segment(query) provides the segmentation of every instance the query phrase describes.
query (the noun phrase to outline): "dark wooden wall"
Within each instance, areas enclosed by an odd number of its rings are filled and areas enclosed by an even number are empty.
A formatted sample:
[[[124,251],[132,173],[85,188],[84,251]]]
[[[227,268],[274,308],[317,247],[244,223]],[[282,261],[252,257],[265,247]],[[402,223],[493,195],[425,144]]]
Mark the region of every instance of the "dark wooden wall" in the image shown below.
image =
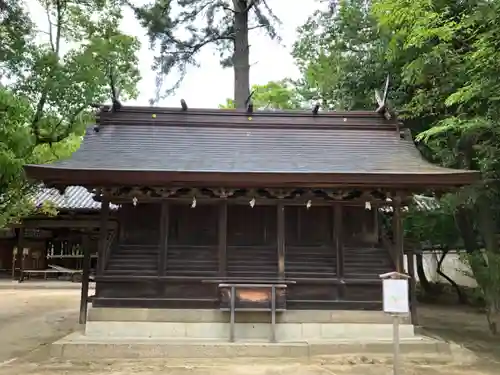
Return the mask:
[[[165,274],[173,276],[205,277],[216,276],[218,271],[218,215],[217,206],[211,205],[200,205],[196,208],[192,208],[188,205],[182,205],[170,205],[169,210],[168,241],[166,260]]]
[[[159,241],[160,231],[160,227],[161,205],[152,203],[145,203],[135,206],[131,204],[123,204],[119,212],[119,218],[121,226],[120,237],[120,243],[127,245],[157,245]]]
[[[257,205],[253,208],[248,205],[220,203],[199,204],[193,209],[189,204],[171,202],[163,205],[156,203],[124,204],[119,212],[120,228],[119,239],[113,249],[104,273],[98,281],[95,305],[101,306],[126,305],[132,306],[199,307],[216,307],[217,285],[206,281],[216,278],[275,280],[279,279],[279,249],[278,210],[276,205]],[[381,284],[378,275],[395,269],[388,252],[379,244],[377,210],[367,210],[363,207],[341,205],[304,207],[291,205],[284,208],[284,279],[296,282],[290,285],[287,292],[288,308],[307,309],[378,309],[381,305]]]
[[[277,223],[277,212],[276,207],[270,206],[256,206],[253,208],[248,205],[229,205],[227,209],[227,277],[247,278],[251,277],[269,279],[278,277]]]
[[[10,271],[12,267],[13,249],[16,244],[16,238],[9,238],[7,239],[0,239],[0,271]]]

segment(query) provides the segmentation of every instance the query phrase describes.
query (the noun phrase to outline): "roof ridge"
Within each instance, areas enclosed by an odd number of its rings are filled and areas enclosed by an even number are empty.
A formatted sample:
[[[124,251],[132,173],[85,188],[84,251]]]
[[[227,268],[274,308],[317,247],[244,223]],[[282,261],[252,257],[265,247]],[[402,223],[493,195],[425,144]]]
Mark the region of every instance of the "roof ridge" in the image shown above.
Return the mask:
[[[107,111],[103,109],[97,116],[97,125],[137,125],[160,126],[200,127],[247,128],[274,128],[287,129],[291,128],[318,129],[328,129],[332,128],[341,129],[394,130],[398,130],[399,123],[396,119],[387,120],[384,116],[373,111],[323,112],[316,114],[304,111],[260,111],[249,113],[243,110],[191,109],[186,111],[176,108],[144,107],[124,107],[117,111]]]
[[[171,114],[175,114],[182,113],[190,115],[202,115],[207,114],[212,115],[216,114],[221,115],[249,115],[246,109],[207,108],[191,108],[184,110],[179,107],[167,107],[145,106],[123,106],[118,110],[114,112],[109,104],[100,107],[102,114],[111,113],[109,114],[132,113],[143,113],[152,114],[156,113]],[[273,116],[304,116],[308,117],[323,116],[339,117],[348,116],[378,117],[384,117],[375,110],[355,110],[337,111],[333,110],[325,111],[320,111],[315,115],[312,110],[298,109],[256,109],[251,114],[261,114]]]

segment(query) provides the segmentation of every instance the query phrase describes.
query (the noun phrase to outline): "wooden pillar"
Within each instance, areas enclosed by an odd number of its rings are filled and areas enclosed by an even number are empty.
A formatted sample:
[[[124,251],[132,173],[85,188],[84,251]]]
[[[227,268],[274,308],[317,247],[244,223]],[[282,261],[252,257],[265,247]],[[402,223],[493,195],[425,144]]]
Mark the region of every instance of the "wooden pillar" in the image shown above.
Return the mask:
[[[285,279],[285,208],[284,204],[281,200],[277,205],[277,240],[278,262],[278,275],[279,279]]]
[[[20,271],[19,275],[18,282],[22,282],[24,280],[25,258],[26,257],[25,250],[25,233],[24,226],[20,226],[19,230],[17,247],[18,249],[18,254],[20,266]]]
[[[219,265],[218,272],[220,277],[225,277],[227,274],[227,200],[224,199],[220,201],[218,216],[218,267]]]
[[[407,254],[408,269],[408,273],[410,277],[409,282],[410,309],[410,313],[411,323],[414,325],[418,325],[417,305],[416,284],[415,260],[414,251],[408,251]]]
[[[85,232],[82,235],[83,259],[82,266],[81,292],[80,305],[79,324],[85,324],[87,318],[88,296],[89,284],[91,255],[89,234]]]
[[[127,211],[120,209],[122,210],[118,210],[117,215],[118,222],[116,227],[118,238],[119,243],[124,243],[126,234],[125,231],[125,227],[123,224],[125,221],[127,217]]]
[[[168,245],[169,229],[169,224],[170,220],[169,216],[170,212],[169,207],[169,201],[163,201],[161,205],[161,213],[160,226],[161,224],[160,233],[160,240],[158,256],[158,277],[165,276],[166,272],[167,260]]]
[[[17,260],[19,256],[19,250],[17,240],[16,243],[13,247],[12,250],[11,275],[13,281],[15,280],[16,274],[16,266]]]
[[[338,289],[338,295],[339,299],[343,299],[345,296],[345,284],[343,283],[344,277],[344,252],[342,236],[343,223],[342,218],[342,210],[343,208],[341,204],[334,204],[332,208],[333,208],[333,236],[334,246],[336,254],[336,275],[340,282]]]
[[[393,199],[393,218],[392,225],[394,240],[394,255],[396,270],[397,272],[402,273],[404,272],[403,260],[404,253],[403,230],[402,222],[401,205],[401,197],[398,196]]]
[[[109,215],[109,197],[102,195],[101,205],[100,228],[99,236],[97,268],[97,275],[99,276],[103,275],[106,265],[107,254],[106,253],[108,250],[108,237]]]

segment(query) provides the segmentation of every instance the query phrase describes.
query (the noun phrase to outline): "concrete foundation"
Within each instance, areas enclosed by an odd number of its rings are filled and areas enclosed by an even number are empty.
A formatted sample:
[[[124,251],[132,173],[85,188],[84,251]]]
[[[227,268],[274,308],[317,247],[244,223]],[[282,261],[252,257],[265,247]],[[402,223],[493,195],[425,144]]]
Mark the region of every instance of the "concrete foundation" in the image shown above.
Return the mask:
[[[225,312],[215,309],[158,309],[136,308],[100,308],[90,307],[88,314],[88,321],[157,322],[199,322],[222,323],[229,322],[230,317],[229,312]],[[276,323],[349,323],[366,324],[392,324],[392,318],[381,311],[322,310],[287,310],[276,314]],[[236,322],[247,323],[270,323],[270,312],[236,312]],[[402,319],[402,323],[409,323],[409,319]]]
[[[184,310],[105,308],[90,308],[85,332],[76,332],[52,344],[51,355],[68,359],[149,358],[211,359],[218,358],[293,358],[301,360],[321,359],[326,356],[391,356],[393,351],[392,332],[392,319],[381,312],[363,311],[287,311],[277,316],[276,333],[278,343],[269,343],[271,327],[269,313],[237,313],[236,320],[235,342],[228,342],[229,332],[229,314],[215,310]],[[400,329],[401,342],[400,349],[403,355],[426,360],[451,361],[457,352],[464,353],[448,343],[416,336],[413,327],[407,320],[403,320]]]
[[[101,337],[118,338],[158,338],[162,339],[171,338],[205,339],[220,340],[228,339],[230,327],[229,323],[195,323],[173,322],[88,322],[85,331],[85,336],[97,338]],[[390,339],[392,335],[392,325],[382,324],[353,324],[325,323],[277,323],[276,328],[276,341],[282,342],[309,340],[356,339]],[[235,341],[255,340],[268,341],[271,335],[271,324],[259,323],[235,323]],[[412,325],[402,325],[399,331],[402,338],[414,338],[414,331]]]
[[[84,335],[90,338],[184,339],[211,340],[227,340],[229,336],[229,314],[216,310],[187,310],[104,308],[90,308]],[[276,341],[281,342],[336,340],[375,340],[392,339],[392,319],[380,311],[355,311],[293,310],[278,314],[276,321]],[[260,340],[264,342],[269,340],[271,334],[270,313],[242,313],[236,314],[235,335],[236,341]],[[402,339],[415,338],[413,326],[404,320],[400,327],[400,335]]]
[[[80,333],[74,333],[52,344],[51,351],[51,356],[82,360],[122,358],[132,359],[137,358],[169,358],[204,359],[231,358],[293,358],[307,361],[326,356],[345,355],[349,356],[380,357],[390,357],[393,349],[392,341],[388,340],[366,341],[344,341],[340,340],[278,343],[254,342],[236,343],[222,342],[215,340],[199,340],[179,339],[175,340],[159,339],[143,339],[131,338],[127,339],[107,338],[91,338]],[[423,358],[433,358],[441,362],[452,361],[454,353],[450,344],[430,339],[418,338],[401,340],[401,353],[414,359]]]

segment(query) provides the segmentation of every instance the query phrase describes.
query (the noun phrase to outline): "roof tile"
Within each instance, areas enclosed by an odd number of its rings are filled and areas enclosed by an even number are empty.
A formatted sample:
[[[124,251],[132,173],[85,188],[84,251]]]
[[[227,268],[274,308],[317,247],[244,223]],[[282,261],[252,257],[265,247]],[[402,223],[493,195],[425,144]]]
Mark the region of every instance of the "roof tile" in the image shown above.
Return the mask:
[[[230,182],[229,174],[239,179],[241,175],[266,175],[294,183],[314,174],[316,180],[331,183],[365,183],[368,176],[379,183],[390,180],[393,175],[405,176],[407,183],[414,183],[424,175],[438,183],[456,184],[461,182],[470,183],[478,178],[479,173],[440,167],[425,161],[411,139],[401,139],[396,119],[387,120],[377,113],[368,111],[338,112],[323,112],[316,116],[304,111],[260,112],[250,114],[240,111],[191,109],[185,112],[175,108],[135,107],[124,107],[118,112],[104,110],[98,115],[99,128],[90,127],[80,148],[69,159],[42,166],[25,166],[29,176],[58,183],[82,184],[91,180],[99,184],[106,183],[108,172],[113,171],[113,184],[136,181],[147,175],[150,183],[162,183],[175,174],[198,175],[220,173]]]
[[[42,188],[37,192],[34,200],[36,206],[49,202],[53,204],[57,210],[101,210],[101,203],[94,200],[93,197],[94,195],[88,191],[85,187],[79,186],[68,186],[62,195],[57,189],[47,188]],[[110,204],[110,209],[117,209],[118,205]]]
[[[401,139],[395,131],[383,130],[307,129],[291,129],[263,128],[249,129],[242,127],[226,129],[207,126],[199,127],[138,125],[104,125],[98,133],[89,129],[81,147],[71,158],[53,164],[54,167],[73,169],[122,170],[133,171],[147,170],[156,171],[211,172],[288,173],[377,173],[449,173],[455,171],[431,164],[423,159],[413,142]]]

